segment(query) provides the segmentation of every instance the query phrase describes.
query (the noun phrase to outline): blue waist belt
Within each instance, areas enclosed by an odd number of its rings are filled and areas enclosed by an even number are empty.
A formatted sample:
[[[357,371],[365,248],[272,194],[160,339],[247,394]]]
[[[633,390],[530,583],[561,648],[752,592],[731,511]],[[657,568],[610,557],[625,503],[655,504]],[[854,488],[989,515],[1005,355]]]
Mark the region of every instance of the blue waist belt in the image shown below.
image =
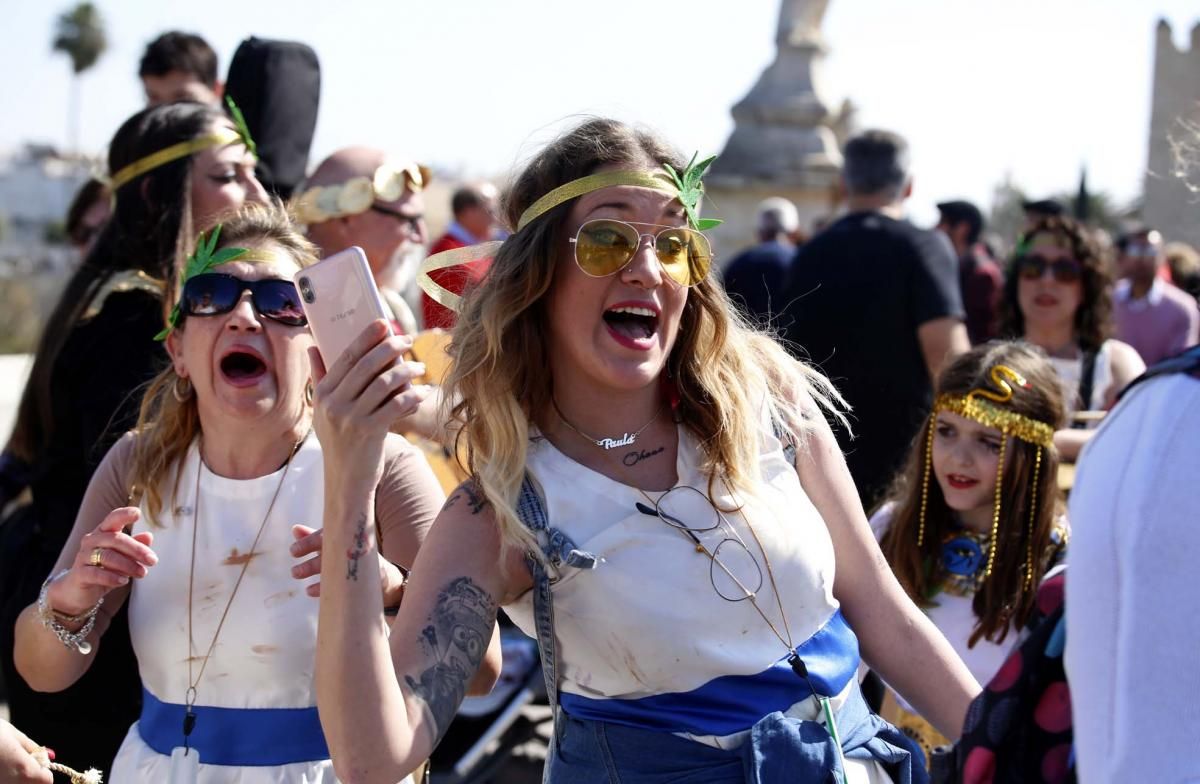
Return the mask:
[[[190,747],[198,750],[201,764],[231,766],[276,766],[294,763],[327,760],[330,756],[319,720],[317,708],[267,708],[245,709],[193,706],[196,719],[195,728],[188,739]],[[186,710],[184,705],[163,702],[143,688],[143,705],[138,724],[139,733],[144,742],[159,754],[170,755],[173,749],[183,745],[182,727]]]

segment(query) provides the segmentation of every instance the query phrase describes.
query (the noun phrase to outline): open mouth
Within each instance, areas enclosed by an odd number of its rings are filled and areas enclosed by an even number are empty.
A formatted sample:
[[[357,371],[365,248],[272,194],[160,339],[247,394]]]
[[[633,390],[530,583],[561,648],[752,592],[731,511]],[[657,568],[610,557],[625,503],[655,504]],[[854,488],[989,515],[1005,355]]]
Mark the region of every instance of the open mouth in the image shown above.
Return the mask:
[[[1042,307],[1052,307],[1058,304],[1058,298],[1048,294],[1040,294],[1035,296],[1034,301],[1035,304]]]
[[[947,483],[952,487],[956,489],[967,489],[975,486],[979,484],[979,480],[956,474],[949,474],[947,477]]]
[[[603,315],[603,319],[619,342],[634,345],[639,348],[656,335],[659,319],[657,310],[646,306],[618,304],[606,310]]]
[[[266,363],[257,353],[243,349],[234,349],[221,358],[219,365],[223,377],[232,384],[236,386],[251,386],[266,374],[268,369]]]

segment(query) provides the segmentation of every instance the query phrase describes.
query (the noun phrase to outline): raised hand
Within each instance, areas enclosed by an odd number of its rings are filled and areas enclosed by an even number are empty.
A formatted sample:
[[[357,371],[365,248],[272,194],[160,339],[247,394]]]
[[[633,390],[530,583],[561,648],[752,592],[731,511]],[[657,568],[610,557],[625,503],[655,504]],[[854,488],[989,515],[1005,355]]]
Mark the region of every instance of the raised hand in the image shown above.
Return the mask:
[[[381,320],[370,324],[327,370],[317,348],[308,349],[314,385],[314,428],[323,450],[326,472],[353,484],[356,488],[373,489],[381,476],[383,442],[393,422],[415,412],[430,390],[428,386],[412,386],[411,381],[426,372],[423,363],[401,361],[402,354],[411,347],[412,339],[402,336],[390,336],[385,322]]]
[[[50,585],[47,592],[47,601],[52,609],[66,615],[78,615],[85,612],[111,591],[129,584],[130,580],[146,576],[149,569],[157,563],[158,558],[151,548],[153,537],[152,532],[141,532],[131,536],[122,530],[140,519],[140,511],[133,507],[123,507],[111,511],[94,530],[83,537],[79,549],[67,574]]]

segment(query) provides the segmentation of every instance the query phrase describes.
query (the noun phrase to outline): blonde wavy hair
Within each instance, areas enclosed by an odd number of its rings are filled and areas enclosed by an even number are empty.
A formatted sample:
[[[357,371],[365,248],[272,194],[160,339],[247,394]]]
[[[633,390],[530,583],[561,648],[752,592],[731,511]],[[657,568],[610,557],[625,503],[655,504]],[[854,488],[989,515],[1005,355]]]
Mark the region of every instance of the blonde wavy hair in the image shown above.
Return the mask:
[[[191,444],[201,432],[195,392],[181,399],[174,394],[179,378],[171,364],[150,382],[144,394],[135,431],[131,496],[135,499],[144,496],[150,524],[158,528],[157,518],[163,507],[163,485],[176,465],[180,464]],[[302,269],[318,261],[316,249],[296,228],[291,216],[279,202],[265,205],[251,204],[219,221],[221,226],[218,247],[255,247],[270,243],[282,248]],[[171,494],[177,493],[179,477],[176,472]],[[178,331],[186,328],[186,319],[177,326]],[[179,259],[176,268],[182,269],[183,260]]]
[[[556,263],[567,244],[572,200],[554,208],[508,238],[499,249],[483,283],[466,290],[449,350],[454,364],[444,383],[447,400],[457,400],[451,411],[452,425],[466,444],[465,468],[493,508],[504,544],[541,556],[536,540],[520,521],[515,506],[525,472],[530,425],[552,405],[551,359],[546,338],[551,328],[543,301],[553,285]],[[703,449],[702,464],[711,484],[722,477],[735,492],[753,496],[760,477],[758,467],[762,433],[763,391],[772,417],[802,444],[822,407],[840,418],[845,402],[825,377],[792,358],[771,336],[758,331],[737,315],[719,283],[710,275],[691,289],[665,372],[676,381],[681,399],[675,416],[696,436]],[[503,198],[503,213],[511,227],[530,203],[555,188],[609,165],[657,172],[665,162],[680,170],[688,161],[652,133],[608,119],[592,119],[571,130],[545,148],[518,175]]]

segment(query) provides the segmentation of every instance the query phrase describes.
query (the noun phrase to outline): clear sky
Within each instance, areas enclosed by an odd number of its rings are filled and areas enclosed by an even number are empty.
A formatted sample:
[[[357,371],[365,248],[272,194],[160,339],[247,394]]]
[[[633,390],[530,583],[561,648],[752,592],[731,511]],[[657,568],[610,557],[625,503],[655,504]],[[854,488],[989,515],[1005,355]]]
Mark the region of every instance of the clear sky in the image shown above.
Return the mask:
[[[317,50],[323,68],[323,95],[312,162],[346,143],[366,143],[472,173],[502,173],[579,114],[608,114],[652,125],[683,149],[719,152],[733,125],[728,109],[743,96],[773,56],[778,0],[344,0],[333,2],[98,0],[109,30],[110,50],[82,80],[83,149],[99,153],[119,123],[143,102],[136,71],[143,46],[159,32],[173,28],[197,32],[214,44],[224,70],[238,42],[249,34],[306,41]],[[917,174],[912,213],[923,222],[934,217],[934,201],[965,196],[987,207],[993,187],[1007,175],[1033,195],[1075,189],[1081,164],[1087,164],[1091,186],[1125,202],[1139,194],[1146,159],[1155,22],[1165,16],[1182,44],[1200,15],[1194,0],[831,0],[824,27],[831,50],[824,71],[828,100],[836,107],[846,96],[859,106],[859,125],[899,129],[912,143]],[[72,2],[0,0],[4,22],[0,50],[0,150],[30,140],[65,143],[70,71],[67,57],[50,53],[54,18]]]

